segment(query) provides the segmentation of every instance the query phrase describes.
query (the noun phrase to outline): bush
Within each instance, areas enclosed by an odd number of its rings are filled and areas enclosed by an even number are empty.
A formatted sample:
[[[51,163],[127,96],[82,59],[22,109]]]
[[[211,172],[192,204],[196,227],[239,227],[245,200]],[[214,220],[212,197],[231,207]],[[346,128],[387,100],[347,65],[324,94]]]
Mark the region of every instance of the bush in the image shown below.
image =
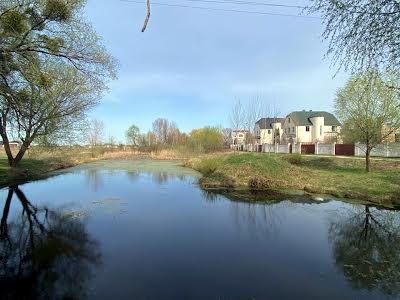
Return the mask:
[[[298,165],[302,164],[303,160],[302,155],[298,153],[293,153],[295,154],[290,154],[284,157],[285,160],[289,162],[289,163],[294,165]]]
[[[223,136],[220,129],[215,127],[203,127],[205,128],[195,129],[190,133],[189,144],[194,151],[205,152],[210,152],[219,151],[223,149]]]
[[[213,158],[208,158],[202,159],[196,167],[196,170],[206,176],[210,175],[215,172],[222,163],[222,158],[216,157],[211,157]]]

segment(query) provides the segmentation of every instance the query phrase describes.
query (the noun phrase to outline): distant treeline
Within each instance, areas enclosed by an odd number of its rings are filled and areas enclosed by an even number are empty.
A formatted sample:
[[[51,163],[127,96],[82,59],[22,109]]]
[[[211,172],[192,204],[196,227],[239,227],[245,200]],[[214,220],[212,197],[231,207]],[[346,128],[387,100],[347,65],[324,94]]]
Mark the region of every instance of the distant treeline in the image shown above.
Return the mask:
[[[151,151],[169,148],[184,148],[189,151],[202,152],[210,152],[219,151],[229,147],[230,143],[231,133],[229,129],[225,129],[218,127],[207,126],[202,128],[194,129],[189,133],[181,132],[176,123],[163,118],[159,118],[154,121],[152,125],[152,130],[142,134],[137,126],[133,125],[126,131],[126,137],[129,144],[137,147],[143,151]]]

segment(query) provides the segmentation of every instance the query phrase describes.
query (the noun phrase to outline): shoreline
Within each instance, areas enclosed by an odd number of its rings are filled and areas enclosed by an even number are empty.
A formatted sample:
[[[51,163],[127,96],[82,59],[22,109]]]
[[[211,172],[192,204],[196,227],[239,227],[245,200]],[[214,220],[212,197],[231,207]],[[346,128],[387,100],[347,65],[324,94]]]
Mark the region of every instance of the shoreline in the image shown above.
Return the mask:
[[[0,174],[0,188],[27,183],[32,181],[44,179],[56,175],[56,171],[63,170],[83,164],[97,161],[122,159],[133,160],[147,159],[158,160],[179,160],[183,166],[199,172],[202,176],[198,180],[199,187],[206,191],[213,192],[220,191],[234,193],[241,191],[249,193],[271,193],[275,194],[315,196],[319,195],[332,197],[350,202],[354,201],[375,205],[390,207],[398,206],[400,202],[400,180],[400,176],[395,174],[385,182],[388,172],[396,172],[400,174],[400,161],[395,163],[395,171],[382,168],[387,161],[375,162],[381,169],[372,174],[362,173],[359,169],[351,171],[354,167],[361,168],[363,164],[354,166],[351,159],[345,159],[346,163],[345,168],[339,164],[336,169],[332,168],[332,163],[341,159],[321,157],[303,157],[300,162],[298,157],[267,156],[251,153],[229,153],[205,154],[192,158],[182,157],[177,153],[166,156],[161,153],[115,152],[107,152],[99,156],[76,159],[69,158],[47,159],[26,159],[16,170],[5,166]],[[329,185],[320,185],[320,181],[314,180],[319,176],[324,180],[328,179],[332,181]],[[315,166],[315,162],[331,163],[325,167]],[[361,180],[372,180],[378,181],[373,186]],[[306,180],[299,170],[304,173],[308,172],[309,176]],[[382,184],[386,184],[389,189],[385,188]],[[354,181],[347,183],[350,179]]]
[[[188,161],[185,165],[198,171],[204,175],[199,181],[200,188],[211,191],[220,190],[230,190],[267,191],[271,190],[278,191],[292,190],[300,193],[316,195],[328,195],[340,199],[361,201],[391,207],[400,205],[400,161],[386,160],[380,160],[374,161],[375,170],[369,173],[364,172],[363,161],[337,158],[292,156],[271,156],[253,153],[239,153],[241,154],[217,155],[208,155]]]

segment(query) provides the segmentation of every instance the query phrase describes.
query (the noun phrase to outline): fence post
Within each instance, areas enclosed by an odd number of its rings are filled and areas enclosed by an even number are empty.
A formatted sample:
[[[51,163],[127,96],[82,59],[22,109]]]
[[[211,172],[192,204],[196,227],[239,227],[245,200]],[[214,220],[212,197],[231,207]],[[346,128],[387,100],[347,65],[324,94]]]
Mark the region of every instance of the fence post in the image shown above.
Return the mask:
[[[358,142],[354,145],[355,149],[355,156],[359,156],[359,150],[360,152],[359,145],[361,143]]]
[[[336,142],[333,142],[332,148],[333,146],[332,151],[332,155],[335,156],[336,154]]]
[[[389,144],[387,141],[386,146],[386,157],[389,157]]]
[[[319,146],[319,142],[317,141],[315,144],[315,154],[318,155],[319,151],[318,152],[319,148],[318,150]]]
[[[301,141],[298,145],[298,153],[301,154],[302,152],[302,145]]]

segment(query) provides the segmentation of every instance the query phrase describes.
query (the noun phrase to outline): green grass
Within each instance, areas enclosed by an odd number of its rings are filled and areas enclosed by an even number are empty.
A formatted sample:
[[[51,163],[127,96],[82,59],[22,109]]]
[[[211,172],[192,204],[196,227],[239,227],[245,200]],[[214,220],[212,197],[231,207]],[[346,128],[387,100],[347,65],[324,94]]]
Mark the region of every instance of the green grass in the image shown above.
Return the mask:
[[[243,154],[229,154],[213,156],[205,156],[190,160],[186,164],[199,171],[204,175],[200,182],[204,188],[232,187],[238,188],[265,189],[292,189],[303,190],[313,193],[330,194],[338,197],[364,200],[382,204],[389,203],[400,203],[400,160],[372,160],[372,171],[368,173],[365,172],[364,160],[347,158],[307,156],[297,156],[249,153]],[[200,167],[205,161],[211,159],[219,161],[215,168],[204,173]]]

